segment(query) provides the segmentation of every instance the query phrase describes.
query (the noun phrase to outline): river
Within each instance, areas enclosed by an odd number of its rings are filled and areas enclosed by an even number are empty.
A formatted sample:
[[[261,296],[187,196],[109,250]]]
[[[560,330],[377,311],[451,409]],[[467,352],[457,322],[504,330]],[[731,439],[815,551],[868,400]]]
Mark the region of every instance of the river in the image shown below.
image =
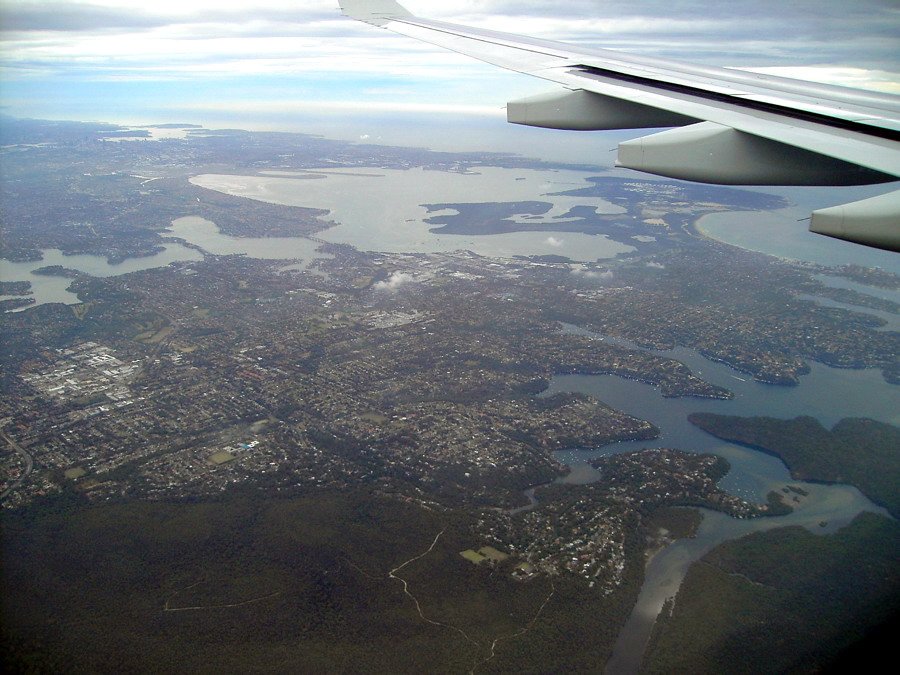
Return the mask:
[[[80,302],[75,294],[67,290],[72,281],[69,277],[34,274],[34,270],[53,265],[58,265],[97,277],[110,277],[163,266],[178,261],[201,260],[203,256],[198,252],[178,244],[167,244],[162,251],[152,256],[129,258],[112,265],[104,257],[93,255],[65,255],[58,249],[42,249],[43,259],[38,261],[13,262],[0,258],[0,279],[7,281],[30,281],[32,294],[27,296],[0,296],[0,299],[15,297],[33,298],[36,302],[16,311],[23,311],[41,304],[52,303],[75,304]]]
[[[0,259],[0,279],[7,281],[30,281],[32,292],[31,296],[0,296],[0,299],[15,297],[32,297],[36,302],[14,311],[24,311],[37,305],[49,303],[78,304],[79,300],[75,294],[67,290],[72,280],[66,277],[34,274],[34,270],[51,265],[58,265],[97,277],[110,277],[168,265],[174,262],[197,261],[204,259],[199,251],[179,244],[167,244],[157,255],[129,259],[110,265],[104,257],[92,255],[64,255],[59,249],[46,249],[42,251],[43,259],[39,261],[15,262]],[[222,234],[213,222],[199,217],[190,216],[177,219],[172,222],[167,234],[180,238],[212,255],[245,255],[259,259],[296,261],[290,269],[305,269],[313,259],[331,257],[317,251],[319,244],[309,239],[296,237],[288,238],[242,238]]]
[[[556,457],[574,469],[562,482],[588,483],[599,475],[588,463],[597,456],[647,448],[666,447],[713,453],[728,459],[733,468],[718,485],[729,492],[755,502],[764,502],[769,491],[796,484],[809,494],[792,503],[795,512],[783,517],[742,520],[704,509],[704,519],[695,538],[680,540],[657,553],[647,564],[644,582],[637,603],[620,634],[606,671],[610,675],[636,673],[655,621],[666,599],[675,595],[691,563],[722,542],[753,532],[789,525],[801,525],[818,534],[831,533],[850,522],[862,510],[889,515],[851,486],[819,484],[793,480],[779,458],[719,440],[688,423],[687,414],[702,411],[739,415],[765,415],[786,418],[811,415],[829,428],[845,416],[867,417],[894,424],[900,423],[900,388],[886,384],[877,370],[836,370],[815,362],[796,388],[758,383],[722,364],[710,361],[691,349],[679,348],[655,353],[684,362],[698,375],[735,393],[733,400],[711,400],[691,398],[663,398],[655,386],[611,376],[563,375],[554,377],[544,396],[559,392],[589,393],[617,409],[653,422],[662,430],[659,440],[621,443],[598,449],[570,450],[556,453]],[[622,339],[605,338],[573,326],[566,326],[564,330],[627,346],[635,346]]]

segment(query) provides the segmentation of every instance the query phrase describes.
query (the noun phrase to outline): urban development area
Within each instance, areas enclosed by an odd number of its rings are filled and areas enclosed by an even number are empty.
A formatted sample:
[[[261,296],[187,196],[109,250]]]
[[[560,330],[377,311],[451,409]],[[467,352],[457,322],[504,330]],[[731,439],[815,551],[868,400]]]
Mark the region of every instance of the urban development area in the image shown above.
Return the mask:
[[[475,172],[486,165],[511,170],[584,170],[510,155],[444,153],[343,143],[304,135],[207,130],[180,124],[137,130],[98,124],[9,121],[3,130],[2,256],[9,265],[42,261],[47,249],[113,264],[156,256],[177,245],[193,257],[110,277],[50,263],[28,278],[64,278],[75,301],[41,303],[27,277],[0,279],[2,318],[0,428],[4,533],[4,649],[39,672],[256,672],[245,664],[265,662],[271,672],[545,672],[596,672],[607,661],[640,591],[648,559],[677,540],[694,537],[708,513],[761,522],[788,514],[811,497],[799,480],[852,485],[877,507],[828,537],[784,527],[725,543],[692,566],[677,598],[663,609],[643,659],[645,672],[722,672],[740,659],[750,672],[776,672],[832,660],[898,609],[897,530],[900,429],[874,420],[844,420],[830,430],[813,421],[692,414],[690,423],[719,438],[781,457],[794,477],[761,499],[739,497],[718,485],[731,469],[726,459],[691,448],[651,445],[661,429],[584,392],[551,391],[554,378],[574,374],[628,379],[667,399],[730,400],[735,394],[679,361],[670,349],[688,349],[734,370],[734,380],[800,387],[813,362],[835,368],[876,370],[887,388],[900,384],[900,333],[884,327],[900,305],[864,288],[900,289],[900,276],[857,265],[827,267],[747,251],[704,237],[694,223],[708,212],[780,209],[785,200],[756,192],[595,174],[570,196],[600,197],[622,208],[613,215],[573,209],[559,231],[606,235],[632,252],[588,263],[559,256],[484,256],[465,249],[446,252],[374,252],[328,241],[328,212],[255,200],[200,187],[191,180],[201,174],[251,175],[349,168]],[[548,229],[511,215],[541,212],[541,206],[499,203],[428,205],[435,232],[480,236]],[[316,257],[276,259],[217,254],[171,231],[173,221],[192,215],[214,222],[221,234],[237,239],[298,238],[316,244]],[[560,451],[607,447],[589,461],[590,480],[577,480]],[[616,452],[616,443],[647,440],[647,448]],[[724,640],[709,648],[690,631]],[[804,599],[831,590],[825,607]],[[799,568],[787,550],[807,552]],[[159,129],[181,133],[152,141]]]

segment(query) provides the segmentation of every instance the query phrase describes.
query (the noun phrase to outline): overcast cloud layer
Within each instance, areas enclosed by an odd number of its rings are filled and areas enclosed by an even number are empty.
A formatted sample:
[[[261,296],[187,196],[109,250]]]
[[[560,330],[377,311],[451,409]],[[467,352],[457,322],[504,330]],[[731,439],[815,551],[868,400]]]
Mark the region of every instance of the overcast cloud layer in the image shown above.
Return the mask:
[[[2,92],[6,112],[16,115],[60,119],[99,119],[122,122],[200,121],[213,117],[252,120],[349,113],[371,104],[373,112],[384,116],[392,111],[434,114],[445,112],[500,117],[505,101],[548,89],[540,81],[507,72],[341,17],[335,0],[264,0],[224,3],[220,0],[159,0],[151,4],[135,0],[4,0],[0,6]],[[423,16],[548,38],[709,64],[750,68],[776,68],[778,74],[900,92],[900,3],[894,0],[748,0],[718,3],[696,0],[447,0],[438,3],[410,0],[405,6]]]

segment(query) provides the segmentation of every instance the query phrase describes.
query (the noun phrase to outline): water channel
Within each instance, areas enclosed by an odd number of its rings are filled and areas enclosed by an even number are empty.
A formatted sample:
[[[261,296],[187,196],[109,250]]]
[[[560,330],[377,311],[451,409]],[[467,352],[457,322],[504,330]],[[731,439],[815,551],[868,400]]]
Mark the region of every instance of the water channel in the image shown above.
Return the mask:
[[[588,463],[596,456],[662,447],[713,453],[728,459],[733,469],[718,485],[728,492],[760,504],[769,492],[794,484],[809,494],[792,503],[795,512],[783,517],[740,520],[703,508],[704,519],[695,538],[680,540],[657,553],[647,565],[641,593],[629,619],[620,634],[606,672],[610,675],[636,673],[655,621],[666,599],[675,595],[690,565],[718,544],[749,533],[790,525],[800,525],[817,534],[831,533],[847,524],[863,510],[889,515],[849,485],[828,485],[792,480],[786,467],[778,458],[716,439],[687,422],[688,413],[702,411],[746,416],[757,415],[791,418],[800,415],[814,416],[828,428],[844,417],[867,417],[894,424],[900,423],[900,388],[886,384],[877,370],[838,370],[813,362],[797,388],[762,384],[722,364],[710,361],[695,351],[682,347],[654,353],[681,361],[706,380],[731,390],[736,396],[731,400],[711,400],[692,398],[663,398],[655,386],[611,376],[563,375],[554,378],[544,396],[559,392],[587,393],[624,412],[652,422],[662,430],[659,440],[621,443],[598,449],[576,449],[555,453],[573,472],[560,482],[587,483],[600,476]],[[618,338],[607,338],[567,325],[564,330],[632,348],[634,344]]]
[[[15,262],[0,259],[0,279],[7,281],[30,281],[32,294],[24,297],[35,299],[34,303],[14,311],[23,311],[41,304],[52,303],[75,304],[79,302],[77,296],[67,289],[71,282],[70,278],[51,275],[35,274],[35,270],[48,266],[57,265],[96,277],[110,277],[165,266],[174,262],[198,261],[204,258],[197,250],[175,243],[164,245],[162,251],[155,255],[129,259],[111,265],[104,257],[92,255],[65,255],[58,249],[42,250],[43,259],[39,261]],[[264,238],[242,238],[222,234],[214,222],[198,217],[190,216],[174,220],[167,234],[181,239],[213,255],[244,255],[259,259],[296,261],[290,269],[305,269],[313,259],[329,257],[317,251],[319,244],[309,239],[299,237],[287,238],[270,237]],[[20,296],[0,296],[1,299]]]
[[[0,296],[0,300],[15,297],[33,298],[35,302],[16,311],[23,311],[41,304],[52,303],[75,304],[80,302],[75,294],[67,290],[72,281],[70,278],[50,275],[34,274],[34,271],[44,267],[58,265],[97,277],[110,277],[164,266],[176,261],[201,260],[203,256],[198,252],[178,244],[168,244],[157,255],[135,258],[129,258],[119,263],[111,264],[103,257],[94,255],[65,255],[58,249],[46,249],[42,251],[43,259],[38,261],[13,262],[0,258],[0,279],[7,281],[30,281],[32,294],[25,296]]]

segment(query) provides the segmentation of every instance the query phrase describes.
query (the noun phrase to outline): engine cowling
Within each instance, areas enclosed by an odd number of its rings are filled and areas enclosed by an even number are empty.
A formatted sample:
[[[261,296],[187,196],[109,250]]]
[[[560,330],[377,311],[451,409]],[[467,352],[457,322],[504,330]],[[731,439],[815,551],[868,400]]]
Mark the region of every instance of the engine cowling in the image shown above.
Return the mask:
[[[809,228],[811,232],[887,250],[900,252],[900,190],[867,199],[837,206],[817,210],[813,212]]]
[[[622,142],[618,147],[617,166],[674,178],[705,183],[743,185],[830,186],[861,185],[892,181],[894,177],[807,150],[767,139],[711,122],[704,122]]]
[[[580,131],[671,127],[694,123],[696,119],[622,99],[615,98],[577,89],[551,92],[514,101],[507,103],[507,120],[512,123],[545,128]]]

